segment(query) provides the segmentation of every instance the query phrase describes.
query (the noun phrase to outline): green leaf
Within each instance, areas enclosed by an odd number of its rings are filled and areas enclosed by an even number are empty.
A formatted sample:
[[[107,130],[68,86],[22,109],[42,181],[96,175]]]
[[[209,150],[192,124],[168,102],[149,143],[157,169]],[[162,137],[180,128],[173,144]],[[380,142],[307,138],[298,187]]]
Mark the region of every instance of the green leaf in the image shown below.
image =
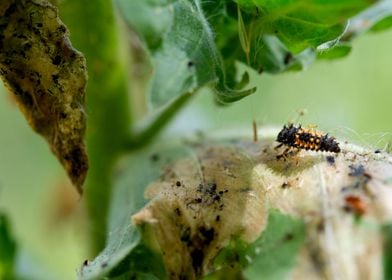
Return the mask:
[[[271,211],[268,222],[268,226],[266,230],[258,240],[252,244],[252,251],[248,252],[253,256],[253,260],[244,271],[245,276],[249,279],[258,279],[262,274],[264,279],[283,279],[294,266],[300,248],[303,244],[305,237],[305,227],[303,222],[282,214],[277,211]]]
[[[307,49],[296,55],[289,51],[286,47],[276,36],[270,35],[264,35],[260,40],[264,43],[260,48],[260,52],[258,58],[258,63],[260,63],[260,69],[258,70],[266,71],[270,73],[278,73],[287,70],[301,70],[305,68],[314,61],[315,57],[315,53],[311,48]]]
[[[254,37],[267,34],[275,34],[286,46],[291,52],[298,53],[310,47],[314,48],[325,42],[335,39],[344,31],[347,19],[367,7],[370,3],[364,0],[333,0],[328,2],[319,0],[284,0],[280,1],[260,0],[237,0],[238,4],[243,7],[254,15],[256,19],[251,21],[250,24],[254,25]]]
[[[154,72],[150,86],[150,99],[153,106],[160,106],[185,93],[191,93],[205,85],[210,84],[215,88],[217,100],[222,103],[232,102],[242,98],[254,92],[255,89],[240,91],[229,88],[226,83],[226,78],[221,59],[215,47],[213,32],[204,16],[198,0],[151,0],[147,1],[117,0],[118,5],[128,24],[137,31],[144,42],[151,56]],[[162,17],[162,23],[158,20]]]
[[[0,214],[0,279],[14,279],[14,265],[16,257],[16,252],[17,250],[16,243],[13,238],[10,229],[9,223],[7,218],[4,214]]]
[[[328,50],[318,52],[317,57],[319,59],[328,59],[326,60],[334,59],[338,59],[346,56],[350,53],[352,48],[350,45],[342,43],[339,43],[339,44],[332,48]]]
[[[242,17],[241,10],[238,5],[237,12],[238,10],[238,23],[239,37],[242,48],[245,53],[246,57],[247,57],[247,61],[249,61],[250,43],[249,42],[247,31],[244,24]]]
[[[338,44],[347,26],[347,20],[371,4],[371,2],[351,0],[341,1],[329,1],[327,6],[326,1],[316,0],[309,1],[305,0],[293,1],[239,0],[235,2],[219,0],[213,2],[207,1],[202,3],[204,12],[210,23],[215,34],[219,34],[215,39],[217,47],[223,57],[228,75],[228,85],[236,76],[235,61],[239,60],[259,72],[280,73],[286,71],[296,71],[305,69],[318,58],[317,52],[321,52],[321,59],[328,49],[332,49]],[[249,53],[244,52],[244,41],[249,41],[250,48]],[[335,50],[329,56],[343,55],[343,49]],[[240,6],[241,13],[237,12]]]
[[[148,228],[141,228],[137,227],[132,223],[131,216],[140,210],[147,202],[144,196],[145,189],[150,183],[159,178],[162,168],[172,161],[187,154],[186,148],[176,148],[178,149],[165,148],[157,152],[149,150],[143,150],[137,153],[134,153],[126,157],[121,161],[115,177],[116,182],[112,199],[108,224],[108,229],[106,246],[102,252],[92,261],[83,264],[79,273],[79,279],[99,279],[107,275],[114,276],[120,276],[131,271],[133,275],[139,273],[149,274],[160,279],[164,279],[165,273],[159,253],[149,246],[151,243],[148,239]]]
[[[392,16],[388,16],[377,23],[371,28],[371,31],[376,32],[384,31],[386,29],[390,28],[392,25]]]
[[[271,210],[268,221],[267,227],[260,237],[253,244],[247,244],[241,240],[237,240],[233,242],[225,249],[221,253],[216,259],[215,266],[222,269],[216,273],[224,272],[228,267],[235,268],[239,263],[243,270],[243,276],[248,280],[258,279],[273,280],[284,279],[295,265],[296,259],[300,249],[303,244],[305,237],[305,227],[303,222],[299,220],[283,214],[276,210]]]
[[[238,84],[235,62],[240,61],[260,72],[280,73],[284,71],[305,69],[317,58],[338,58],[349,54],[349,46],[337,47],[347,27],[348,19],[370,6],[373,1],[361,0],[295,0],[270,1],[266,0],[242,0],[232,1],[220,0],[210,1],[188,0],[148,0],[144,1],[118,0],[119,7],[127,22],[138,33],[145,45],[145,49],[150,55],[154,69],[150,87],[150,99],[153,106],[160,106],[185,93],[192,93],[204,85],[212,85],[215,90],[215,97],[219,103],[233,102],[253,93],[256,89],[244,90]],[[385,17],[385,5],[374,12],[380,18]],[[334,48],[330,53],[325,51]]]

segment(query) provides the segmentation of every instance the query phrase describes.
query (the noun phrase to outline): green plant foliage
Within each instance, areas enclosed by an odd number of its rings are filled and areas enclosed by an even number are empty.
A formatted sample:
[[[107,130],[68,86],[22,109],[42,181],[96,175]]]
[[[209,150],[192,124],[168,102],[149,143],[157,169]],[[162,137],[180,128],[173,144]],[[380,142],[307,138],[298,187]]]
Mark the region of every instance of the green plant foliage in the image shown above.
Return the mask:
[[[118,0],[119,7],[129,25],[136,30],[143,39],[150,54],[155,69],[151,84],[150,100],[154,106],[160,106],[185,93],[192,93],[202,86],[211,83],[216,90],[216,98],[223,103],[232,102],[254,92],[254,89],[242,91],[228,88],[225,82],[225,75],[221,59],[215,47],[213,32],[205,18],[198,0],[186,0],[176,1],[170,0],[162,1],[154,0],[146,1]]]
[[[305,227],[303,222],[288,216],[282,214],[277,211],[271,211],[266,231],[262,235],[251,247],[250,256],[253,256],[253,260],[243,272],[247,279],[258,279],[262,274],[264,279],[283,279],[290,271],[294,267],[296,258],[300,248],[304,241],[305,237]]]
[[[291,52],[298,53],[309,47],[315,48],[324,43],[335,39],[344,31],[347,19],[365,8],[369,5],[369,1],[348,0],[340,1],[329,1],[327,6],[326,1],[314,0],[310,1],[306,0],[294,1],[288,0],[280,1],[258,0],[254,1],[246,0],[237,0],[238,4],[243,7],[251,13],[253,17],[251,23],[256,37],[262,34],[275,34],[287,47]]]
[[[187,150],[179,148],[175,149],[163,149],[156,153],[151,152],[151,149],[134,153],[123,159],[115,176],[115,184],[109,217],[107,239],[106,246],[96,259],[86,265],[83,265],[79,273],[79,279],[99,279],[106,275],[114,277],[130,272],[147,277],[142,279],[154,279],[153,277],[160,279],[165,278],[165,273],[162,262],[159,255],[149,244],[154,243],[148,237],[148,228],[144,227],[138,228],[132,223],[131,216],[140,210],[147,202],[144,197],[144,191],[147,186],[161,175],[161,170],[165,165],[174,160],[187,154]]]
[[[306,69],[316,58],[325,59],[334,59],[346,56],[350,51],[350,46],[338,44],[347,29],[349,19],[371,5],[371,1],[360,0],[328,1],[313,0],[289,1],[243,0],[231,1],[221,0],[211,1],[189,0],[153,0],[143,1],[117,0],[118,6],[127,23],[139,34],[151,59],[154,70],[150,88],[150,100],[154,106],[162,105],[185,93],[190,93],[207,84],[212,85],[216,93],[215,98],[221,103],[234,102],[255,91],[253,90],[243,90],[245,83],[238,83],[235,62],[240,61],[260,72],[279,73],[285,71]],[[371,13],[372,18],[366,30],[389,14],[380,10],[386,8],[377,3],[364,15],[366,19]],[[346,41],[350,38],[346,36]]]
[[[392,226],[390,223],[389,225],[385,225],[382,229],[384,241],[384,249],[383,247],[384,253],[383,259],[384,271],[384,279],[392,279]]]
[[[240,0],[236,2],[220,0],[218,4],[208,1],[203,2],[203,8],[210,23],[215,33],[221,35],[216,37],[216,43],[224,59],[227,68],[231,70],[231,77],[235,77],[235,71],[234,64],[235,60],[240,60],[260,72],[264,71],[272,73],[277,73],[288,70],[302,70],[315,60],[318,47],[323,46],[323,54],[328,49],[333,48],[340,39],[346,28],[348,19],[369,5],[369,1],[329,1],[328,5],[323,1],[258,1]],[[238,39],[242,42],[241,38],[247,38],[250,46],[248,52],[244,52],[243,44],[239,44]],[[241,7],[242,13],[237,12],[238,6]],[[241,20],[241,24],[236,23]]]
[[[239,263],[242,268],[242,274],[245,279],[253,280],[260,279],[271,280],[284,279],[295,265],[296,259],[300,248],[303,244],[305,237],[305,226],[302,221],[283,214],[276,210],[271,210],[268,221],[267,227],[260,237],[253,244],[247,244],[240,240],[233,241],[226,249],[225,248],[217,258],[215,264],[221,271],[225,271],[229,267],[234,267]],[[221,279],[219,270],[214,277],[212,274],[208,279]]]
[[[16,256],[17,246],[16,248],[16,243],[12,237],[7,217],[3,214],[0,214],[0,279],[13,279],[14,273],[14,264]]]
[[[331,49],[326,51],[321,51],[317,54],[317,58],[320,59],[336,59],[341,58],[346,56],[350,53],[352,48],[351,47],[350,45],[343,43],[339,43],[339,44],[335,46]]]
[[[382,31],[391,27],[392,25],[392,16],[388,16],[377,23],[371,28],[371,31],[377,32]]]

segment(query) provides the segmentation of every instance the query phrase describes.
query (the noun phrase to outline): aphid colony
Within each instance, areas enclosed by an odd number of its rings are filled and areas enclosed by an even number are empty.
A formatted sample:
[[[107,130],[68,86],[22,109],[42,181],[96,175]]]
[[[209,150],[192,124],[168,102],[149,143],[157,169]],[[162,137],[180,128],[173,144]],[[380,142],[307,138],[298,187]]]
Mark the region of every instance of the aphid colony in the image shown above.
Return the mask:
[[[337,141],[336,141],[334,137],[329,137],[328,134],[324,135],[320,132],[314,131],[316,130],[302,128],[300,124],[297,128],[292,123],[287,126],[285,125],[279,133],[277,137],[277,141],[281,143],[278,147],[285,145],[295,148],[316,151],[321,151],[337,153],[341,151]]]

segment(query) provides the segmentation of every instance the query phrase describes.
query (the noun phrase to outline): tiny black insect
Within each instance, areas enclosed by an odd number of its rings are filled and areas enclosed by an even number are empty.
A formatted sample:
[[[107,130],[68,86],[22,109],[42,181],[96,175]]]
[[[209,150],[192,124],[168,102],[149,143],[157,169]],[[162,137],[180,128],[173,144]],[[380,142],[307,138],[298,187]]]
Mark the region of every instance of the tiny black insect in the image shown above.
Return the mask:
[[[328,134],[324,135],[320,132],[314,131],[316,130],[302,128],[300,124],[297,128],[292,123],[287,126],[285,125],[279,133],[276,140],[282,144],[277,147],[279,147],[282,145],[286,145],[293,148],[309,150],[316,151],[321,151],[339,153],[341,150],[338,143],[334,137],[329,137]]]

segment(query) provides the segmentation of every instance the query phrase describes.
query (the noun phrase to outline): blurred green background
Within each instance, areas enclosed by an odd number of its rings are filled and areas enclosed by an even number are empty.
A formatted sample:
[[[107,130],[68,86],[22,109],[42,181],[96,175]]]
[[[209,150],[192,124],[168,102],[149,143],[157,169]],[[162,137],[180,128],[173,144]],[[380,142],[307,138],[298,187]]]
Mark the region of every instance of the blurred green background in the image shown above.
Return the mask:
[[[251,79],[258,87],[257,93],[228,107],[216,107],[211,93],[207,90],[201,90],[170,125],[161,137],[179,137],[197,130],[210,131],[229,129],[249,129],[249,138],[252,134],[251,125],[253,118],[261,125],[274,125],[281,126],[289,121],[296,121],[305,125],[315,124],[322,130],[352,141],[367,147],[382,148],[392,139],[392,57],[390,53],[392,42],[392,31],[363,36],[353,43],[353,50],[348,58],[330,62],[319,62],[313,65],[305,72],[284,74],[275,76],[251,74]],[[72,186],[69,185],[64,172],[41,137],[33,133],[1,85],[0,118],[1,135],[0,140],[0,210],[6,212],[10,217],[14,232],[23,249],[21,267],[30,272],[31,264],[44,265],[44,269],[36,272],[36,279],[74,279],[76,271],[86,257],[86,245],[82,204]],[[308,111],[305,116],[298,118],[300,110]]]

